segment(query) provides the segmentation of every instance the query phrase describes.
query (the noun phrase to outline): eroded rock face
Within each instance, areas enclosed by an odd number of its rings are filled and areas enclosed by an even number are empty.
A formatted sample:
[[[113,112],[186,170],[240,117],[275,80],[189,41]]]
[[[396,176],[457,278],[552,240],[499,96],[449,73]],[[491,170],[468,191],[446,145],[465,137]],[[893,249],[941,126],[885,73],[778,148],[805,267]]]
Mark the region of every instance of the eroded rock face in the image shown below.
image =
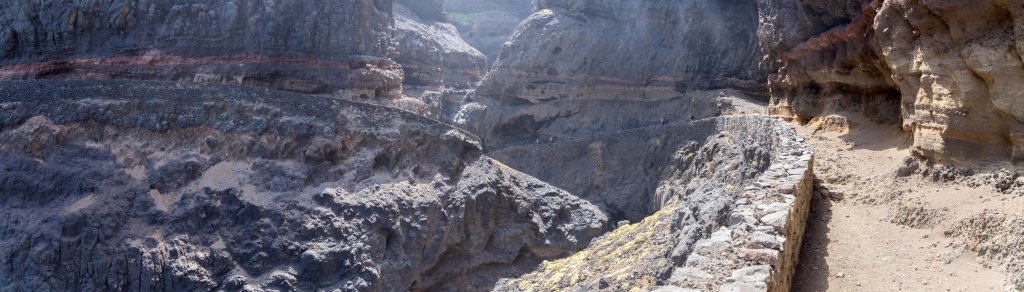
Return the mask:
[[[756,4],[744,1],[539,1],[539,11],[522,23],[492,70],[479,89],[481,95],[507,101],[516,100],[535,103],[548,100],[585,99],[664,99],[678,96],[678,88],[757,88],[760,76],[757,67]],[[616,41],[603,41],[610,37]]]
[[[517,25],[533,12],[532,0],[445,0],[445,9],[451,22],[456,26],[465,40],[488,57],[487,65],[490,66],[500,53],[503,45],[513,33]]]
[[[887,66],[880,58],[879,48],[874,39],[873,21],[881,2],[860,0],[842,1],[811,1],[760,1],[761,26],[759,37],[768,62],[780,70],[769,79],[772,96],[770,111],[774,115],[804,122],[835,113],[855,113],[863,115],[877,122],[896,123],[900,121],[899,102],[899,91],[894,88]],[[799,14],[806,17],[791,17]]]
[[[486,71],[486,57],[461,38],[458,30],[441,15],[437,17],[435,9],[421,8],[417,10],[403,5],[397,5],[395,10],[396,26],[396,38],[399,44],[398,48],[401,53],[397,60],[402,65],[405,72],[405,85],[416,86],[436,90],[440,88],[454,88],[459,89],[474,88]],[[431,1],[412,1],[422,6]]]
[[[943,159],[978,158],[999,160],[1024,158],[1024,112],[1021,104],[1024,91],[1024,52],[1024,6],[1018,1],[987,0],[983,1],[885,1],[876,18],[875,28],[884,59],[892,71],[892,78],[902,94],[903,128],[914,133],[914,149],[927,156]]]
[[[840,112],[862,114],[876,121],[900,123],[905,131],[914,133],[914,153],[944,161],[963,163],[976,159],[1000,161],[1019,160],[1023,152],[1020,130],[1023,125],[1018,104],[1024,73],[1021,50],[1023,7],[1015,1],[992,0],[980,1],[941,1],[883,0],[827,1],[806,0],[802,1],[760,1],[761,25],[760,38],[768,58],[781,69],[769,79],[772,92],[771,113],[803,121]],[[794,18],[790,15],[803,15],[808,17]]]
[[[604,231],[608,219],[596,206],[481,155],[480,145],[472,135],[404,111],[334,99],[237,87],[136,81],[0,81],[5,96],[0,106],[0,251],[0,290],[339,290],[400,291],[423,289],[488,290],[499,275],[515,274],[516,267],[574,252]]]
[[[728,134],[729,128],[737,127],[743,122],[750,122],[752,128],[769,128],[772,122],[758,119],[731,119],[721,118],[673,125],[657,126],[596,136],[567,142],[514,146],[487,154],[516,168],[583,197],[603,207],[616,219],[636,222],[663,208],[668,201],[703,187],[708,191],[725,188],[728,184],[741,185],[766,168],[771,159],[771,144],[738,145],[736,141],[747,141],[753,133]],[[759,134],[769,134],[771,130],[767,130]]]
[[[746,116],[712,118],[690,123],[652,127],[560,143],[511,147],[489,155],[555,185],[561,185],[604,208],[615,220],[624,219],[632,222],[596,239],[591,245],[570,257],[546,262],[528,274],[498,283],[497,291],[608,291],[653,290],[660,285],[667,289],[728,290],[729,285],[751,288],[742,291],[788,291],[796,264],[811,196],[813,151],[801,143],[793,128],[771,118]]]
[[[196,2],[119,0],[115,1],[74,1],[70,3],[46,1],[10,1],[3,1],[0,22],[0,79],[144,79],[230,83],[254,85],[307,93],[333,93],[344,89],[351,95],[367,94],[371,96],[394,97],[401,93],[402,68],[389,58],[398,55],[393,37],[392,0],[320,1],[245,1],[225,0]]]
[[[537,3],[539,9],[519,26],[478,88],[474,101],[464,109],[468,128],[476,130],[491,147],[588,136],[597,133],[701,118],[715,115],[714,110],[700,109],[708,105],[687,95],[696,90],[731,88],[759,91],[762,75],[758,69],[756,3],[743,1],[541,1]]]

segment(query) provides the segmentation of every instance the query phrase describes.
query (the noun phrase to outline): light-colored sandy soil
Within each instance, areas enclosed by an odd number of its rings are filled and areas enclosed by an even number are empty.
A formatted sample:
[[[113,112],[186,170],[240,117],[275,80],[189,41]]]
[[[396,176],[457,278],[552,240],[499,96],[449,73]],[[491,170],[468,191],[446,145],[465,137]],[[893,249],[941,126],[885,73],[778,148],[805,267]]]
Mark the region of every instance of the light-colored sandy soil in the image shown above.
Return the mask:
[[[897,174],[905,159],[918,163],[908,151],[909,139],[896,125],[880,125],[852,119],[855,125],[849,131],[838,125],[847,124],[844,117],[837,116],[832,119],[817,120],[797,128],[816,148],[815,172],[819,182],[793,291],[993,291],[1012,290],[1009,281],[1013,281],[1002,264],[1013,260],[977,256],[978,244],[962,234],[964,220],[986,214],[1000,213],[1019,216],[1024,208],[1024,197],[999,192],[981,169],[971,175],[959,174],[942,166],[923,166],[913,173],[900,178]],[[944,174],[945,178],[933,179],[935,173]]]

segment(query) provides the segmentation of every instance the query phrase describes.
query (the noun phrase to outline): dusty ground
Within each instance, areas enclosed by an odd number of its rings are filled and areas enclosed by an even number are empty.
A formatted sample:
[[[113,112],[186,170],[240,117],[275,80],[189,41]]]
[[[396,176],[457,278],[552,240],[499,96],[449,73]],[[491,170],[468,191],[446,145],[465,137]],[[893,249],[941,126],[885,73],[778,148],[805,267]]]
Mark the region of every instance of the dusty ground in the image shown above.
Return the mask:
[[[908,176],[898,177],[897,172],[909,155],[909,139],[894,125],[879,125],[864,121],[855,121],[852,130],[844,131],[844,118],[813,122],[798,128],[817,149],[815,171],[820,185],[810,217],[800,265],[796,274],[794,291],[991,291],[1012,290],[1006,281],[1015,280],[1004,274],[1006,261],[994,256],[980,258],[973,250],[977,250],[978,242],[972,244],[953,230],[962,230],[964,219],[992,213],[1019,214],[1024,208],[1022,196],[1000,193],[981,171],[971,175],[960,175],[941,166],[924,166]],[[933,180],[931,175],[937,173],[946,177]],[[1007,254],[1020,254],[1019,248]]]

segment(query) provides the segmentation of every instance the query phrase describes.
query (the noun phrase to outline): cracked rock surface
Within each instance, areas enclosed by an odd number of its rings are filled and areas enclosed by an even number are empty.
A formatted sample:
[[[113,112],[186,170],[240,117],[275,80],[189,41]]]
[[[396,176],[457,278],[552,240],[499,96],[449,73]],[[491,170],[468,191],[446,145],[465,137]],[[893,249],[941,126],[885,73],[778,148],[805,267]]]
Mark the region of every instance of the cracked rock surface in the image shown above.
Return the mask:
[[[609,219],[595,205],[483,156],[478,141],[470,134],[409,112],[341,100],[239,87],[132,81],[8,81],[0,83],[0,91],[14,94],[0,102],[0,214],[0,290],[74,290],[78,291],[141,290],[331,290],[402,291],[412,289],[486,290],[501,276],[531,262],[571,254],[605,231]]]
[[[630,0],[626,1],[536,1],[536,11],[519,25],[472,97],[472,102],[464,106],[454,121],[479,134],[491,148],[499,148],[530,143],[560,141],[588,137],[592,135],[663,124],[685,122],[717,115],[714,101],[698,97],[695,92],[730,88],[754,94],[764,94],[761,78],[765,77],[758,64],[761,55],[757,49],[757,6],[755,2],[735,1],[668,1]]]

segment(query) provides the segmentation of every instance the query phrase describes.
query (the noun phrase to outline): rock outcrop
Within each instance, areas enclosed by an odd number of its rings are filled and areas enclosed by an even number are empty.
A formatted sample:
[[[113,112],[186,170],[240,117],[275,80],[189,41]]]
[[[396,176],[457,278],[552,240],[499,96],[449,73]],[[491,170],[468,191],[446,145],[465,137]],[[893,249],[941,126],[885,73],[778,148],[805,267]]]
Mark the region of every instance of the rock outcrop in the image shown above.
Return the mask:
[[[336,99],[231,86],[139,81],[4,81],[0,85],[0,201],[0,290],[127,291],[168,290],[298,290],[393,291],[445,289],[486,290],[501,276],[509,276],[539,260],[563,256],[580,249],[606,230],[607,216],[590,203],[483,156],[478,141],[471,134],[404,111]]]
[[[813,151],[804,145],[791,126],[767,117],[716,117],[685,124],[657,126],[559,143],[512,147],[488,154],[543,180],[571,191],[607,210],[614,220],[633,222],[599,238],[587,248],[567,258],[546,262],[528,275],[500,282],[498,291],[617,291],[650,290],[663,285],[667,290],[685,288],[712,291],[735,289],[739,291],[788,291],[797,261],[813,187],[811,168]]]
[[[486,72],[486,57],[475,48],[462,39],[456,27],[448,22],[443,14],[438,15],[438,9],[433,5],[427,5],[430,1],[405,1],[419,4],[396,5],[395,11],[396,33],[400,55],[396,60],[402,65],[405,73],[405,84],[411,87],[424,87],[435,91],[441,88],[450,88],[461,89],[474,88]],[[412,8],[426,5],[426,8]],[[404,5],[415,5],[408,8]]]
[[[760,93],[763,76],[758,66],[756,3],[741,1],[666,1],[632,0],[628,1],[537,1],[538,10],[519,26],[478,88],[473,102],[465,107],[462,119],[491,146],[498,147],[539,141],[578,138],[600,133],[680,121],[688,121],[715,115],[714,102],[701,102],[688,95],[694,91],[730,88]]]
[[[515,30],[516,26],[533,12],[532,0],[445,0],[445,9],[451,22],[456,26],[465,40],[474,47],[481,51],[488,59],[487,65],[490,66],[500,53],[502,47]]]
[[[885,123],[895,123],[900,121],[899,104],[899,94],[890,78],[888,68],[880,58],[879,48],[874,39],[873,23],[880,1],[764,1],[760,1],[761,26],[759,37],[768,63],[780,69],[769,80],[773,102],[768,110],[774,115],[802,122],[836,113],[850,112],[863,115],[875,121]],[[790,17],[794,15],[802,15],[807,17]]]
[[[198,2],[117,0],[113,1],[89,1],[70,3],[47,1],[4,1],[0,23],[0,79],[142,79],[213,82],[255,85],[306,93],[335,93],[343,90],[345,95],[395,97],[401,94],[402,70],[390,57],[398,56],[393,36],[392,0],[320,1],[239,1],[223,0]]]
[[[1024,159],[1024,98],[1024,61],[1024,7],[1019,1],[985,0],[981,1],[886,1],[879,10],[874,27],[884,60],[892,72],[892,79],[902,95],[903,128],[914,133],[914,150],[924,155],[942,160],[981,159],[997,161]]]
[[[779,71],[770,78],[773,114],[803,121],[835,113],[862,114],[876,121],[898,123],[914,137],[913,151],[920,155],[943,161],[959,163],[981,160],[999,161],[1018,160],[1024,155],[1022,132],[1024,117],[1018,105],[1024,86],[1024,64],[1021,51],[1024,27],[1024,10],[1018,2],[1001,0],[963,1],[875,0],[831,1],[803,0],[799,1],[761,1],[761,41],[769,60],[780,66]],[[790,15],[807,16],[795,18]]]

